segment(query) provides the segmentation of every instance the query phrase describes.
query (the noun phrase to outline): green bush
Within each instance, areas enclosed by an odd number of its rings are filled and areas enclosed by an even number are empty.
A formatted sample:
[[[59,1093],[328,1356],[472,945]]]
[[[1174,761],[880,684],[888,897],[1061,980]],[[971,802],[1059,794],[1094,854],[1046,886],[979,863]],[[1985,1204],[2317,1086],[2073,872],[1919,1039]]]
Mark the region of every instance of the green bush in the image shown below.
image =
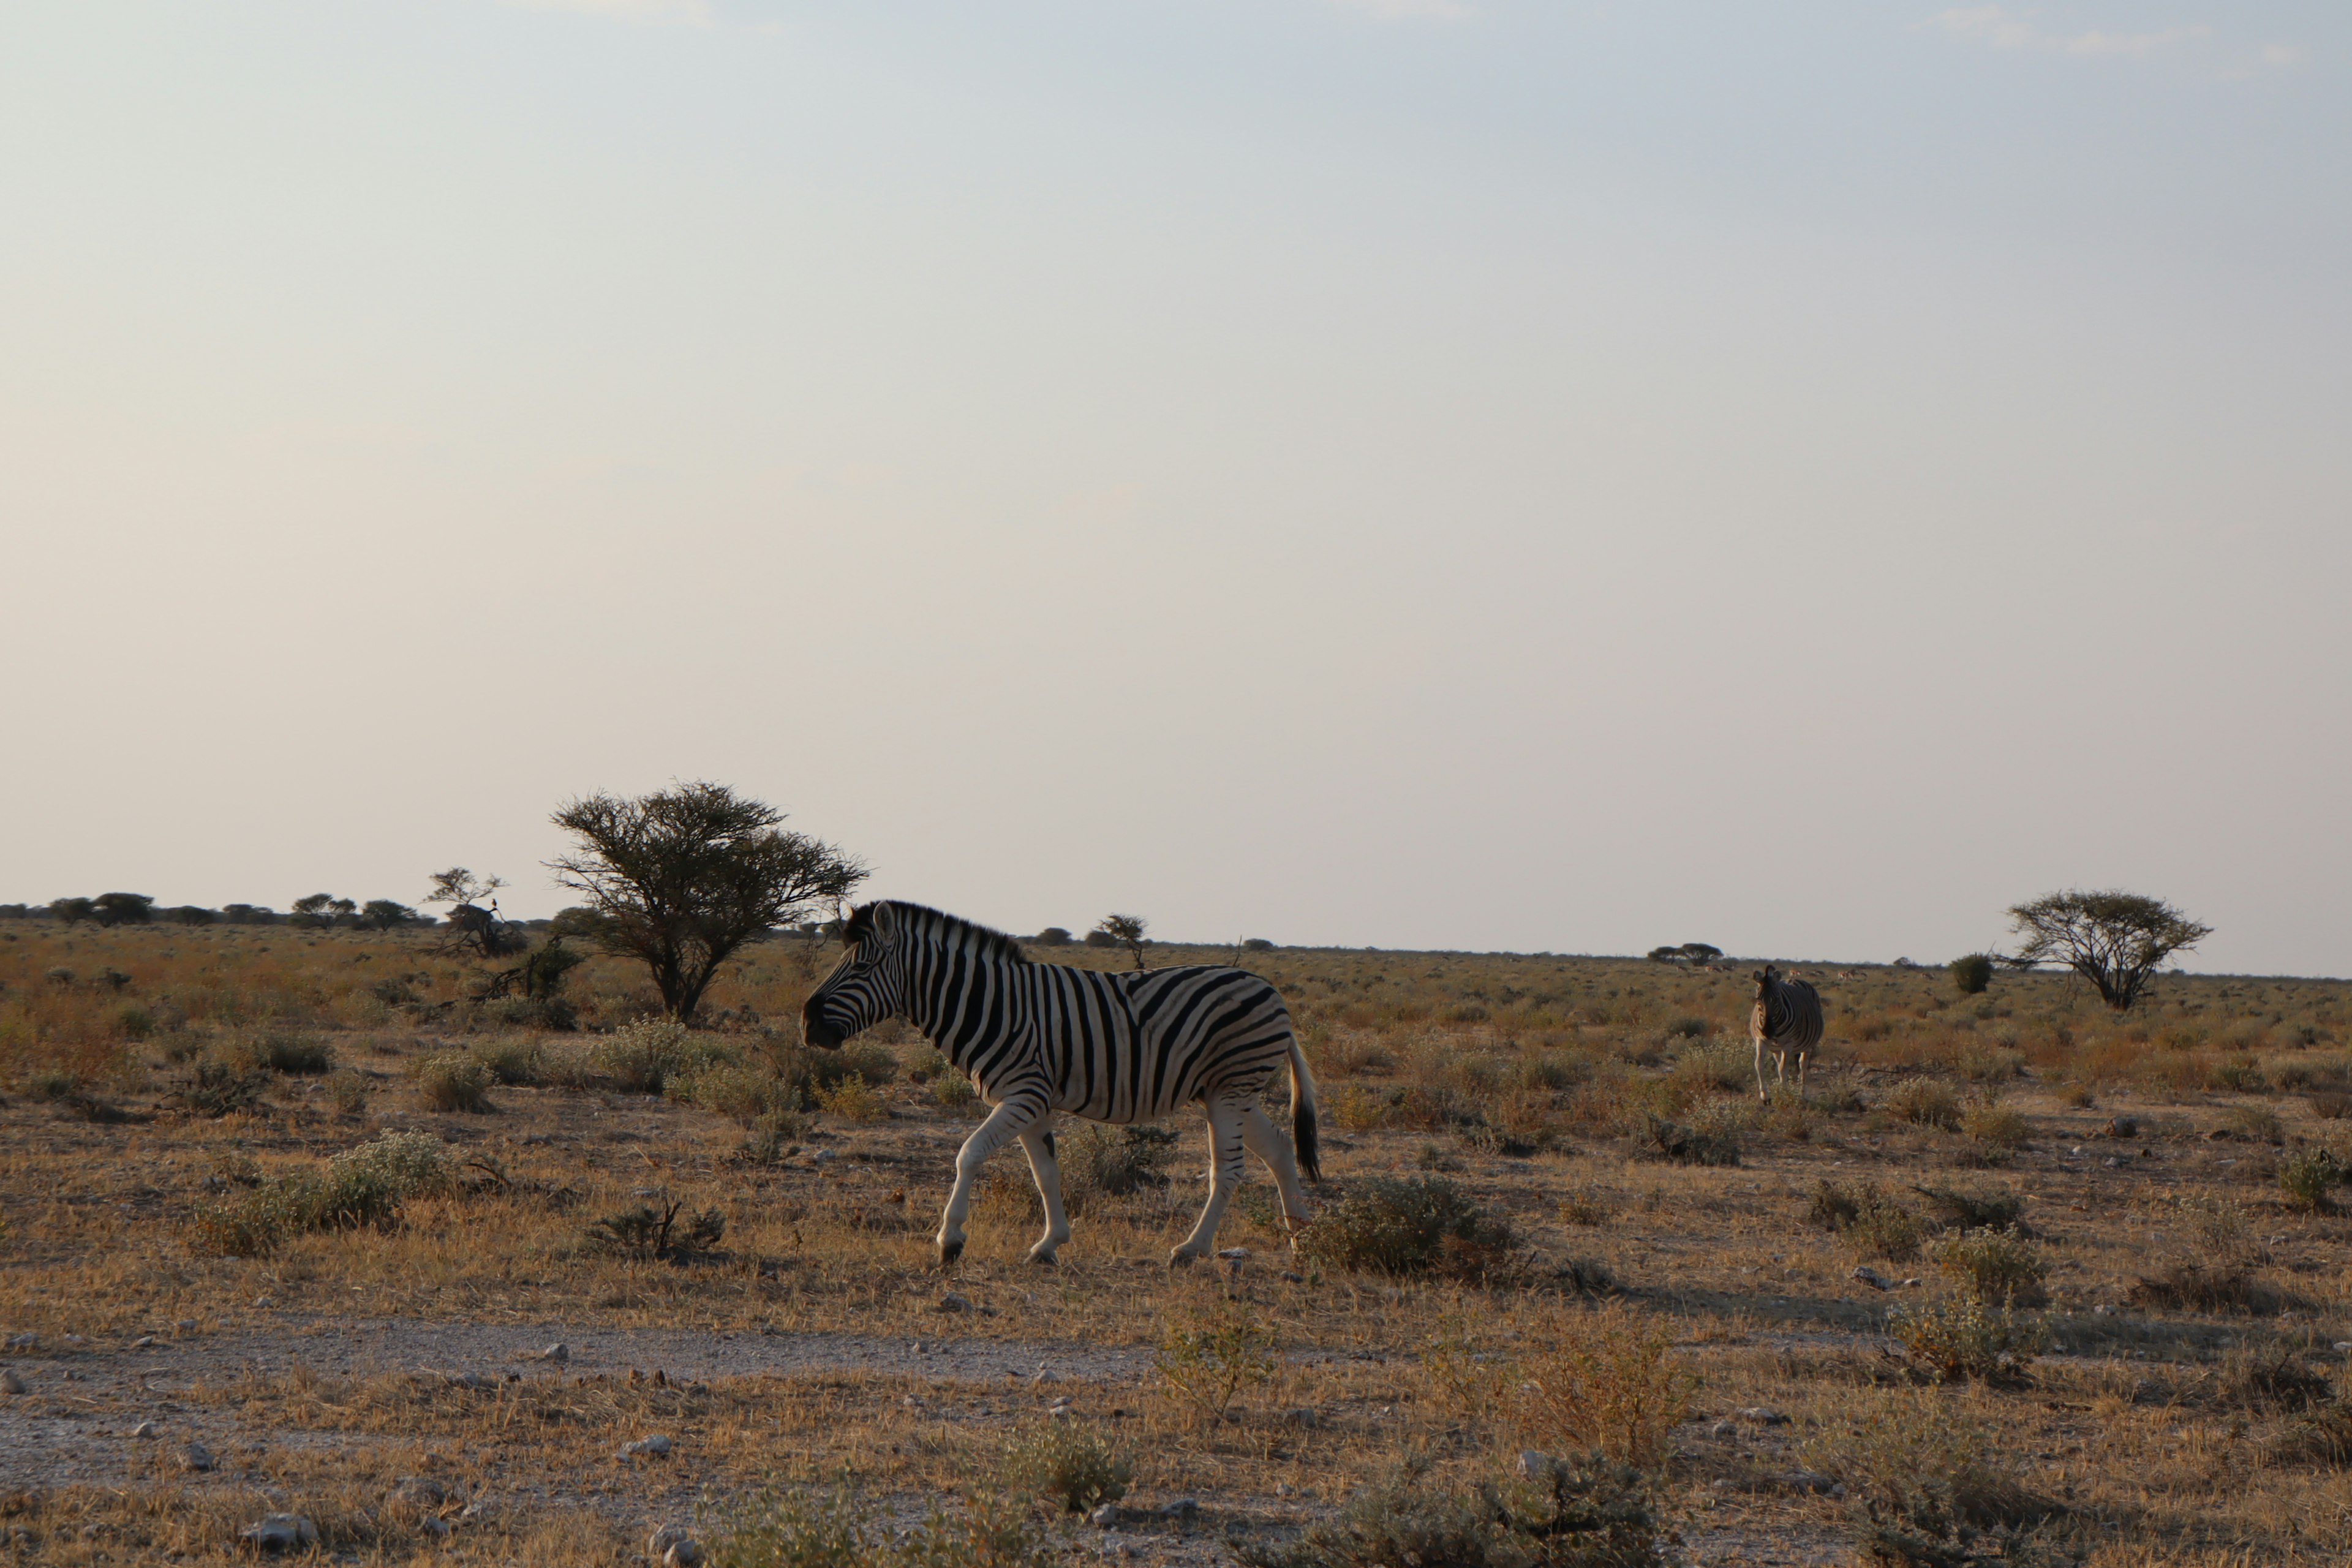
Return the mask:
[[[1989,954],[1972,953],[1952,960],[1948,968],[1956,987],[1963,994],[1979,994],[1988,989],[1994,975],[1995,962]]]
[[[1883,1195],[1874,1184],[1865,1184],[1851,1191],[1825,1178],[1817,1183],[1808,1217],[1810,1224],[1836,1235],[1854,1255],[1898,1262],[1917,1258],[1926,1227],[1916,1214]]]
[[[1252,1568],[1664,1568],[1666,1534],[1640,1473],[1595,1455],[1549,1466],[1549,1477],[1465,1491],[1441,1490],[1410,1468],[1394,1481],[1356,1495],[1336,1519],[1315,1523],[1294,1541],[1278,1545],[1235,1544],[1236,1560]]]
[[[146,1006],[138,1003],[127,1003],[118,1010],[114,1019],[116,1034],[128,1040],[142,1042],[153,1034],[157,1026],[154,1016]]]
[[[441,1111],[478,1112],[492,1109],[487,1095],[494,1079],[490,1068],[474,1056],[463,1051],[444,1051],[423,1058],[415,1068],[415,1083],[428,1106]]]
[[[324,1085],[338,1113],[344,1116],[358,1116],[365,1110],[370,1086],[364,1075],[347,1067],[337,1069],[327,1077]]]
[[[742,1163],[761,1166],[775,1166],[798,1150],[798,1142],[806,1132],[806,1119],[797,1110],[774,1110],[760,1119],[734,1156]]]
[[[1013,1489],[1058,1500],[1066,1513],[1085,1513],[1106,1502],[1116,1502],[1126,1495],[1134,1472],[1130,1455],[1089,1426],[1066,1419],[1048,1422],[1009,1446],[1000,1470],[1004,1483]]]
[[[660,1094],[672,1077],[690,1074],[725,1058],[717,1043],[696,1039],[684,1024],[669,1017],[649,1016],[625,1024],[596,1043],[590,1055],[594,1067],[623,1092]]]
[[[929,1087],[934,1097],[942,1107],[960,1111],[974,1104],[980,1094],[968,1077],[960,1071],[951,1069],[930,1080]]]
[[[591,1250],[635,1259],[686,1263],[716,1248],[724,1235],[726,1216],[713,1206],[681,1218],[682,1202],[666,1197],[658,1208],[647,1205],[598,1218],[587,1227],[586,1238]]]
[[[773,1113],[796,1111],[800,1107],[799,1094],[795,1090],[770,1074],[749,1066],[719,1064],[688,1077],[672,1078],[667,1090],[671,1098],[684,1100],[748,1126]]]
[[[1372,1177],[1335,1204],[1298,1236],[1297,1253],[1302,1259],[1327,1267],[1395,1275],[1431,1273],[1475,1281],[1507,1269],[1516,1260],[1517,1242],[1507,1224],[1485,1213],[1464,1191],[1443,1176],[1410,1178]]]
[[[254,1176],[254,1184],[245,1195],[200,1210],[193,1221],[195,1239],[204,1249],[229,1256],[254,1257],[270,1253],[289,1234],[316,1229],[390,1228],[400,1221],[404,1205],[414,1196],[448,1189],[453,1180],[446,1146],[428,1133],[410,1131],[390,1133],[331,1158],[321,1170],[299,1170],[271,1177]]]

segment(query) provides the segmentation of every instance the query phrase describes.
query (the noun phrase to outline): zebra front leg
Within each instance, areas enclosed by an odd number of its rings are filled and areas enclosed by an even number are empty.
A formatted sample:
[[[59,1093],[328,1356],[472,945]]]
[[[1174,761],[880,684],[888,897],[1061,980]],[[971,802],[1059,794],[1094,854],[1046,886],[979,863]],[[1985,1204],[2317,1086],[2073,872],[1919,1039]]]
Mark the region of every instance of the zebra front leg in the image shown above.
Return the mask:
[[[1252,1103],[1243,1120],[1243,1136],[1246,1147],[1263,1162],[1277,1185],[1286,1227],[1294,1233],[1310,1222],[1312,1215],[1297,1174],[1295,1154],[1288,1139],[1282,1134],[1260,1104]]]
[[[1188,1263],[1209,1256],[1213,1249],[1215,1234],[1224,1211],[1244,1174],[1244,1120],[1242,1106],[1214,1101],[1207,1109],[1212,1147],[1210,1194],[1192,1234],[1171,1252],[1171,1265]]]
[[[1045,1234],[1029,1251],[1030,1261],[1049,1265],[1055,1263],[1058,1247],[1069,1238],[1070,1231],[1066,1215],[1050,1112],[1019,1135],[1043,1203],[1046,1223]]]
[[[1043,1106],[1027,1100],[1009,1100],[998,1105],[959,1150],[955,1181],[936,1238],[941,1267],[954,1263],[965,1246],[965,1223],[969,1213],[972,1185],[985,1161],[1006,1143],[1016,1138],[1042,1113]]]
[[[1765,1052],[1763,1037],[1759,1035],[1751,1037],[1754,1051],[1754,1068],[1759,1100],[1759,1104],[1769,1104],[1769,1096],[1762,1070],[1762,1062]]]

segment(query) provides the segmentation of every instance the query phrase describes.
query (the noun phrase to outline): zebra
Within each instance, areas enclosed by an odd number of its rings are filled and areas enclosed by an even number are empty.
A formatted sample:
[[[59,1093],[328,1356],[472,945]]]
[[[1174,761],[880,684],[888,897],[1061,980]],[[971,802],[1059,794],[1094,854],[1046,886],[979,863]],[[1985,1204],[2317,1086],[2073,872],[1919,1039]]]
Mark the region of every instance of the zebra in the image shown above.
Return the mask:
[[[1028,1257],[1048,1265],[1069,1237],[1052,1128],[1056,1112],[1117,1124],[1155,1121],[1192,1100],[1204,1104],[1211,1134],[1210,1194],[1192,1234],[1171,1252],[1171,1266],[1208,1257],[1221,1219],[1243,1175],[1244,1146],[1265,1164],[1278,1186],[1285,1220],[1295,1231],[1311,1217],[1298,1173],[1318,1182],[1316,1087],[1280,993],[1266,980],[1234,967],[1199,965],[1115,973],[1030,961],[1012,937],[907,900],[882,900],[856,908],[841,931],[845,952],[803,1006],[803,1036],[809,1047],[831,1049],[887,1016],[905,1017],[965,1073],[993,1109],[957,1153],[954,1183],[935,1240],[942,1268],[961,1255],[973,1182],[988,1157],[1018,1138],[1042,1196],[1047,1228]],[[1286,1057],[1289,1066],[1297,1154],[1258,1102]]]
[[[1824,1031],[1820,996],[1810,982],[1782,978],[1776,968],[1769,965],[1752,975],[1756,987],[1748,1027],[1755,1048],[1755,1067],[1760,1101],[1769,1101],[1762,1071],[1762,1061],[1768,1041],[1773,1048],[1777,1079],[1785,1086],[1785,1068],[1788,1054],[1794,1051],[1800,1065],[1800,1100],[1803,1096],[1807,1061]]]

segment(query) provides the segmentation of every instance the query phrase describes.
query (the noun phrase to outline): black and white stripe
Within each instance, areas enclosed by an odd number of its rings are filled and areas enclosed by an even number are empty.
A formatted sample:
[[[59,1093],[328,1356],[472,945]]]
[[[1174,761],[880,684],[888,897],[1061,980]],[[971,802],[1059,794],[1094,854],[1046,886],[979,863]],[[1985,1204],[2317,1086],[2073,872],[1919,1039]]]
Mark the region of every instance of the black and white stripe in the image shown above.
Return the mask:
[[[1774,1053],[1777,1080],[1785,1084],[1786,1060],[1792,1051],[1799,1059],[1801,1100],[1803,1093],[1808,1058],[1823,1034],[1823,1016],[1819,994],[1809,982],[1781,977],[1776,967],[1769,966],[1753,973],[1756,989],[1749,1022],[1759,1100],[1769,1100],[1761,1065],[1768,1044]]]
[[[1202,964],[1140,973],[1107,973],[1030,961],[1012,938],[924,906],[889,900],[857,908],[844,930],[845,956],[803,1005],[803,1037],[811,1046],[831,1048],[888,1016],[904,1017],[965,1072],[993,1110],[958,1153],[955,1184],[937,1237],[943,1263],[961,1254],[972,1181],[988,1156],[1014,1138],[1024,1144],[1046,1209],[1047,1231],[1030,1256],[1048,1263],[1068,1235],[1051,1130],[1056,1113],[1118,1124],[1154,1121],[1196,1100],[1206,1109],[1213,1143],[1210,1198],[1192,1234],[1173,1253],[1180,1261],[1206,1256],[1243,1169],[1244,1149],[1258,1155],[1276,1180],[1286,1217],[1296,1226],[1309,1217],[1297,1168],[1318,1178],[1314,1084],[1279,992],[1263,978],[1236,968]],[[1259,1103],[1277,1068],[1290,1066],[1296,1153]]]

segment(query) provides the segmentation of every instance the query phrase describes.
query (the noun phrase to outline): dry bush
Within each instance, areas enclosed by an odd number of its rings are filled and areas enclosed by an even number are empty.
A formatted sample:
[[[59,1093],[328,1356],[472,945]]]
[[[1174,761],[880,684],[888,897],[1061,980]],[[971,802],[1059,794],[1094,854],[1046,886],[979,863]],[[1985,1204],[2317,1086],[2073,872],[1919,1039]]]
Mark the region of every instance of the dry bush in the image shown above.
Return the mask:
[[[2235,1136],[2252,1142],[2280,1145],[2285,1142],[2284,1125],[2277,1113],[2266,1106],[2255,1105],[2231,1106],[2223,1114],[2222,1127]]]
[[[1335,1520],[1316,1522],[1294,1541],[1276,1545],[1234,1544],[1234,1557],[1248,1568],[1664,1568],[1668,1532],[1657,1517],[1641,1473],[1590,1455],[1565,1462],[1548,1460],[1534,1484],[1485,1485],[1467,1492],[1439,1489],[1409,1468],[1397,1480],[1356,1494]]]
[[[499,1084],[513,1086],[536,1084],[541,1081],[540,1048],[532,1040],[500,1037],[471,1044],[468,1050],[490,1073]]]
[[[1673,1430],[1683,1419],[1698,1379],[1674,1348],[1675,1331],[1669,1321],[1612,1300],[1591,1308],[1548,1308],[1512,1368],[1518,1384],[1506,1394],[1509,1418],[1523,1443],[1552,1452],[1594,1449],[1622,1463],[1645,1469],[1662,1467],[1671,1451]]]
[[[399,1224],[406,1203],[415,1196],[448,1190],[453,1176],[446,1146],[426,1132],[391,1132],[330,1159],[322,1170],[298,1170],[267,1178],[253,1170],[244,1195],[200,1209],[190,1222],[193,1240],[200,1250],[233,1257],[264,1257],[294,1233],[318,1229],[390,1228]]]
[[[2007,1307],[1988,1302],[1971,1291],[1962,1292],[1890,1310],[1887,1330],[1920,1370],[1937,1381],[2012,1382],[2021,1377],[2027,1363],[2045,1347],[2049,1332],[2040,1321],[2022,1318]]]
[[[1278,1369],[1278,1349],[1270,1331],[1243,1300],[1225,1299],[1206,1312],[1181,1312],[1172,1316],[1153,1365],[1169,1389],[1211,1424],[1223,1420],[1241,1392],[1270,1382]]]
[[[1056,1155],[1067,1213],[1080,1215],[1096,1198],[1124,1196],[1168,1183],[1163,1167],[1173,1152],[1179,1135],[1173,1128],[1156,1125],[1115,1126],[1084,1121],[1064,1136],[1056,1137]]]
[[[1643,1138],[1654,1156],[1678,1163],[1727,1167],[1741,1163],[1745,1105],[1717,1101],[1702,1107],[1687,1127],[1653,1113],[1644,1115]]]
[[[224,1058],[239,1068],[297,1075],[323,1074],[332,1068],[332,1051],[327,1042],[316,1036],[272,1030],[264,1034],[241,1036],[230,1040],[222,1052]]]
[[[845,1489],[828,1495],[771,1489],[742,1494],[716,1508],[709,1517],[710,1537],[703,1562],[710,1568],[1049,1568],[1062,1558],[1022,1500],[993,1493],[968,1493],[959,1511],[935,1500],[929,1515],[908,1528],[895,1527],[887,1513]]]
[[[1599,1227],[1608,1224],[1613,1214],[1613,1206],[1601,1190],[1589,1183],[1570,1189],[1559,1202],[1558,1215],[1564,1225],[1581,1227]]]
[[[1485,1213],[1459,1186],[1439,1175],[1409,1179],[1369,1177],[1331,1205],[1298,1236],[1297,1255],[1307,1262],[1333,1268],[1397,1275],[1433,1274],[1475,1282],[1512,1271],[1519,1262],[1517,1241],[1507,1224]]]
[[[1981,1152],[2005,1159],[2025,1144],[2030,1130],[2026,1117],[1989,1094],[1971,1100],[1963,1110],[1958,1131],[1975,1142]]]
[[[1930,1218],[1938,1226],[1967,1229],[2015,1227],[2020,1235],[2029,1234],[2021,1225],[2023,1197],[2012,1193],[1967,1193],[1955,1190],[1916,1185],[1912,1188],[1926,1200]]]
[[[2029,1490],[2000,1456],[2009,1447],[1989,1427],[1957,1409],[1949,1394],[1937,1390],[1859,1397],[1847,1415],[1804,1445],[1806,1459],[1845,1485],[1863,1560],[1891,1565],[1931,1564],[1949,1568],[1982,1562],[2022,1563],[2033,1560],[2032,1529],[2061,1514],[2061,1506]]]
[[[241,1069],[229,1062],[205,1058],[195,1062],[189,1085],[181,1092],[181,1099],[193,1110],[206,1117],[220,1118],[246,1110],[259,1103],[268,1089],[273,1076],[267,1068]]]
[[[1105,1502],[1116,1502],[1126,1495],[1133,1477],[1133,1458],[1127,1448],[1106,1438],[1097,1428],[1070,1419],[1049,1420],[1009,1444],[1000,1462],[1000,1478],[1009,1489],[1056,1500],[1066,1513],[1087,1513]]]
[[[1950,1233],[1937,1239],[1930,1254],[1940,1269],[1960,1280],[1982,1301],[2017,1307],[2037,1307],[2049,1300],[2045,1283],[2049,1264],[2042,1249],[2011,1228],[1983,1229]]]
[[[688,1076],[673,1077],[665,1089],[669,1098],[685,1100],[748,1126],[773,1113],[796,1111],[800,1107],[798,1092],[772,1075],[751,1066],[721,1063]]]
[[[1817,1184],[1808,1215],[1808,1223],[1834,1234],[1855,1256],[1900,1262],[1917,1258],[1927,1227],[1916,1214],[1884,1195],[1874,1184],[1867,1184],[1850,1190],[1824,1177]]]
[[[594,1044],[590,1054],[593,1065],[622,1092],[660,1094],[670,1079],[709,1067],[721,1059],[719,1049],[712,1041],[698,1040],[682,1022],[664,1016],[648,1016],[625,1024]]]
[[[826,1113],[855,1123],[869,1123],[885,1120],[889,1112],[882,1099],[860,1074],[852,1073],[831,1087],[818,1089],[816,1097],[818,1107]]]
[[[2294,1151],[2279,1163],[2277,1177],[2282,1194],[2288,1206],[2311,1213],[2327,1213],[2333,1209],[2332,1189],[2347,1180],[2347,1169],[2332,1150],[2319,1146],[2308,1146]]]
[[[2225,1352],[2221,1363],[2209,1374],[2200,1392],[2204,1400],[2221,1408],[2243,1410],[2258,1415],[2291,1414],[2335,1398],[2335,1383],[2327,1373],[2311,1364],[2293,1345],[2281,1340],[2237,1347]]]
[[[364,1113],[370,1090],[369,1081],[363,1074],[347,1067],[339,1068],[328,1076],[324,1086],[338,1114],[344,1117],[356,1117]]]
[[[421,1058],[413,1071],[421,1096],[434,1110],[460,1112],[479,1112],[493,1109],[487,1094],[494,1079],[490,1069],[470,1053],[446,1050]]]
[[[1937,1079],[1915,1077],[1903,1081],[1887,1096],[1884,1108],[1891,1114],[1909,1123],[1948,1131],[1958,1131],[1962,1122],[1960,1100],[1951,1087]]]
[[[657,1207],[648,1204],[597,1218],[585,1228],[584,1238],[590,1251],[633,1259],[679,1264],[691,1262],[717,1248],[725,1233],[725,1215],[713,1206],[686,1215],[682,1200],[665,1196]]]
[[[2156,1310],[2210,1312],[2261,1312],[2276,1309],[2277,1300],[2243,1264],[2222,1261],[2214,1263],[2184,1262],[2136,1280],[2126,1298],[2135,1305]]]

